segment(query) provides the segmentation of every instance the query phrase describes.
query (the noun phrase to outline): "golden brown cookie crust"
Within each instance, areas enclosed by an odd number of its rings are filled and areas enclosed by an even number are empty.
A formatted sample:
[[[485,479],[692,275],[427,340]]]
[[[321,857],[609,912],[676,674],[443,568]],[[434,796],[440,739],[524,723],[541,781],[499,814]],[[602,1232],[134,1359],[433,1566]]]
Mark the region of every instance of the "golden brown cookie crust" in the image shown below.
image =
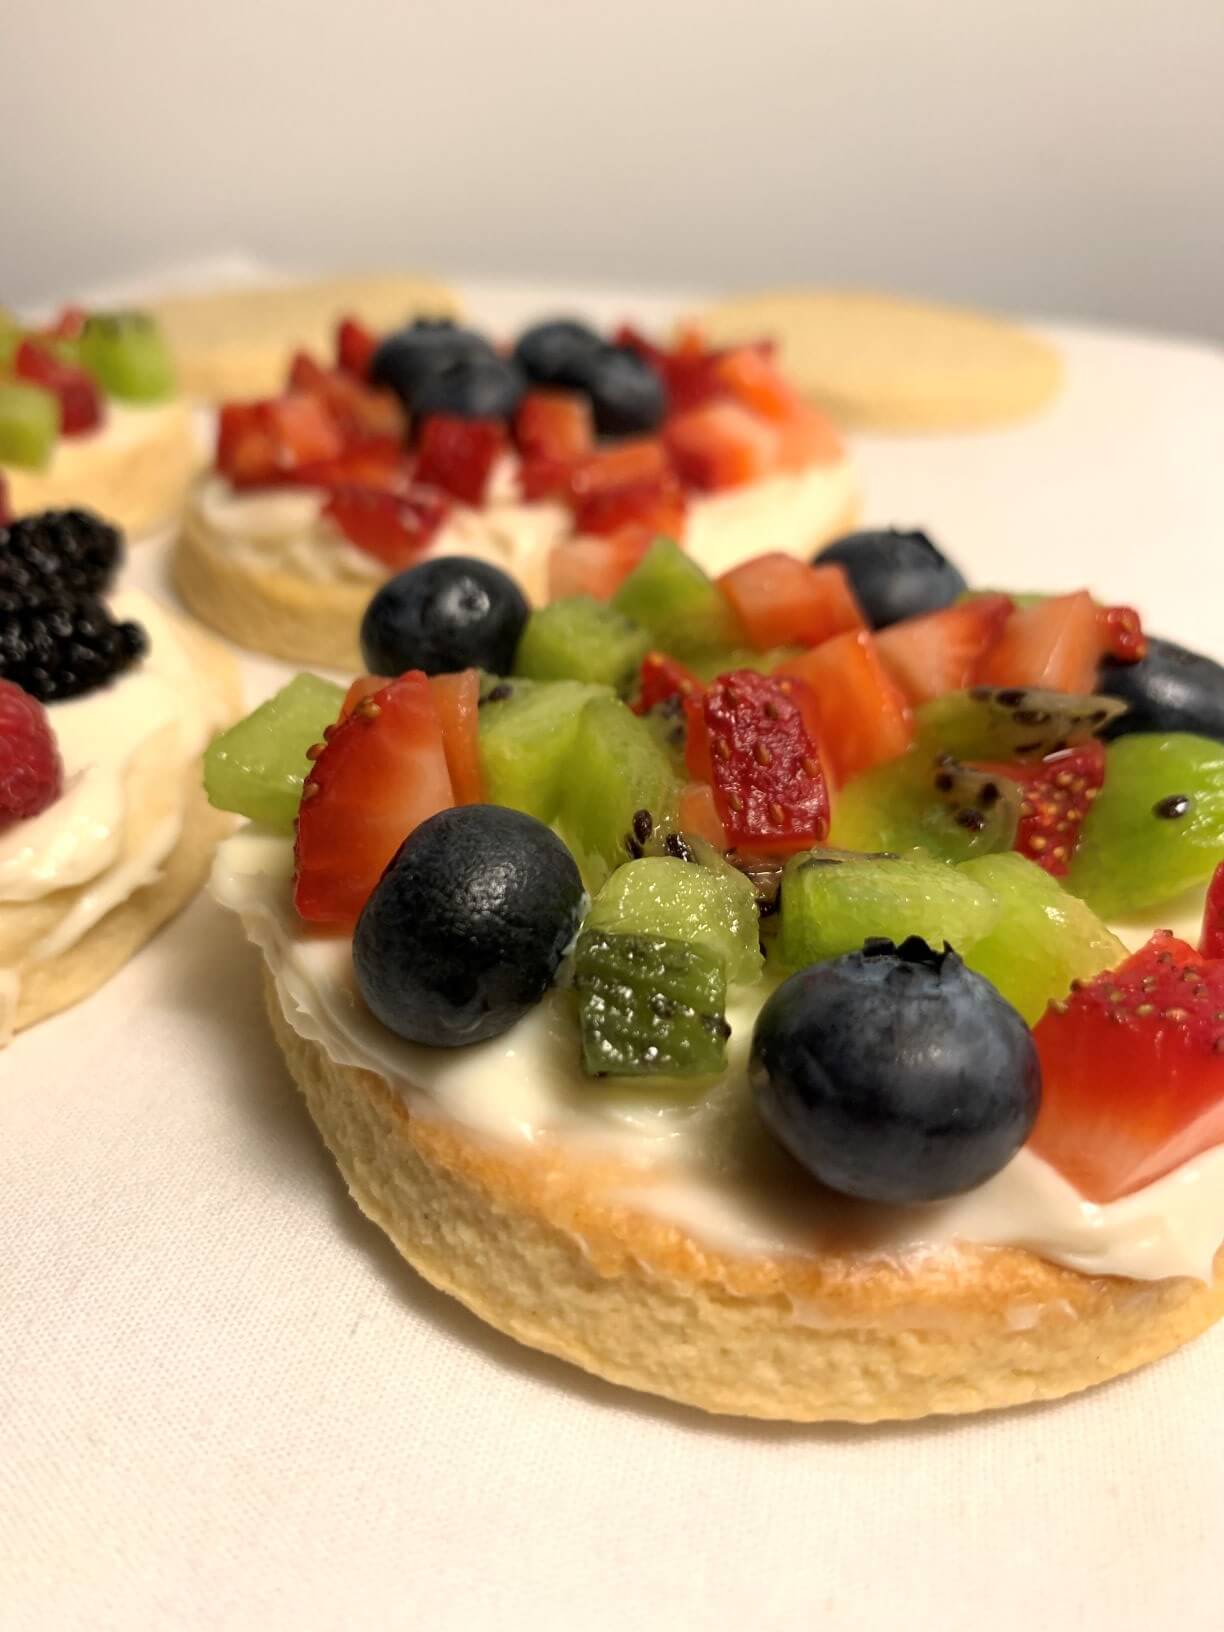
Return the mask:
[[[272,976],[265,988],[273,1030],[304,1098],[358,1205],[427,1280],[512,1337],[611,1381],[717,1413],[783,1420],[868,1422],[974,1411],[1057,1398],[1108,1380],[1170,1353],[1224,1315],[1224,1250],[1212,1286],[1181,1278],[1152,1282],[1080,1275],[1019,1249],[965,1247],[933,1257],[738,1257],[710,1250],[676,1226],[616,1198],[642,1176],[560,1146],[511,1149],[485,1141],[432,1109],[421,1114],[377,1074],[338,1065],[289,1026]]]

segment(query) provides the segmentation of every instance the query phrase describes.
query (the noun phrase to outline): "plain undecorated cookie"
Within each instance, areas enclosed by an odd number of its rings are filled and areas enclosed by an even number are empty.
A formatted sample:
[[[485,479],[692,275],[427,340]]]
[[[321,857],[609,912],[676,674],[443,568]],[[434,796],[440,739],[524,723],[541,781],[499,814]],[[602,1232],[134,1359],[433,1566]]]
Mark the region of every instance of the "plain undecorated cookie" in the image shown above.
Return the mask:
[[[984,428],[1029,416],[1047,404],[1059,388],[1062,371],[1058,353],[1044,341],[1004,321],[968,310],[869,292],[833,290],[785,290],[736,296],[694,315],[715,345],[773,338],[779,345],[783,369],[802,391],[847,426],[896,431],[951,431]]]
[[[339,318],[350,315],[378,332],[395,328],[414,316],[455,316],[460,307],[456,296],[442,283],[419,275],[389,274],[346,277],[167,298],[149,308],[165,334],[176,359],[182,389],[189,395],[216,401],[265,396],[281,391],[293,352],[302,348],[321,358],[331,354],[334,327]]]

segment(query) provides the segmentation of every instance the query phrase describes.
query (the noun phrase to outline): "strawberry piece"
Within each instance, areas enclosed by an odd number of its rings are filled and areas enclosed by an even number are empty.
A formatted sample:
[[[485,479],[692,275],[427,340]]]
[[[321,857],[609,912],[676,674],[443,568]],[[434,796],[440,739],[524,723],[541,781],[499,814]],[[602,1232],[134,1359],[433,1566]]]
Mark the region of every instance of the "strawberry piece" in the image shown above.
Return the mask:
[[[812,567],[793,557],[777,552],[760,555],[726,572],[717,583],[742,624],[749,644],[760,650],[787,644],[816,645],[844,631],[867,628],[844,568],[836,564]]]
[[[683,786],[678,797],[677,818],[679,828],[686,833],[704,839],[720,851],[727,850],[727,834],[719,816],[713,788],[705,782],[689,782]]]
[[[1203,957],[1213,959],[1224,958],[1224,860],[1216,868],[1206,894],[1199,949]]]
[[[548,596],[551,601],[583,594],[602,601],[610,600],[620,585],[641,561],[653,540],[653,534],[645,534],[635,526],[609,538],[580,538],[554,547],[548,558]]]
[[[39,815],[59,798],[63,787],[63,770],[55,738],[45,709],[40,702],[10,681],[0,680],[0,829],[15,821],[28,819]]]
[[[726,394],[760,417],[776,423],[785,422],[791,417],[800,400],[796,392],[779,372],[772,357],[756,346],[740,346],[720,352],[711,359],[712,374]]]
[[[65,436],[82,435],[97,428],[103,421],[102,395],[92,376],[82,368],[63,361],[48,348],[27,337],[19,344],[13,362],[13,372],[20,379],[40,386],[56,395],[60,406],[60,432]]]
[[[774,423],[778,434],[777,467],[785,471],[798,471],[814,464],[834,464],[845,458],[845,445],[832,422],[821,410],[810,404],[798,401],[787,419]]]
[[[525,458],[538,457],[565,465],[575,462],[595,449],[595,436],[590,401],[578,393],[556,390],[534,390],[524,396],[515,415],[513,430],[516,445]]]
[[[573,461],[561,460],[541,455],[533,455],[521,458],[518,473],[518,484],[522,497],[529,502],[538,502],[544,500],[565,500],[568,496],[570,479],[573,469]]]
[[[455,804],[481,803],[486,797],[479,748],[478,716],[479,700],[479,674],[474,668],[458,672],[436,675],[429,679],[434,705],[442,730],[444,750]]]
[[[742,670],[717,678],[700,699],[690,697],[685,704],[690,728],[685,760],[694,779],[712,784],[716,809],[729,845],[749,852],[786,853],[819,844],[829,829],[829,800],[819,750],[810,736],[796,696],[802,683]]]
[[[628,439],[596,451],[577,461],[570,471],[568,488],[572,503],[579,505],[597,496],[643,488],[653,488],[665,483],[673,475],[667,451],[662,441],[652,436]]]
[[[614,336],[614,344],[629,347],[650,364],[663,380],[667,392],[669,412],[675,414],[703,405],[713,399],[727,395],[727,386],[718,378],[717,367],[721,353],[707,348],[700,331],[691,327],[682,332],[670,350],[656,345],[631,326],[623,325]]]
[[[401,495],[408,493],[413,484],[415,466],[413,460],[398,440],[380,439],[360,442],[333,458],[306,463],[287,473],[285,478],[297,485],[312,486],[333,490],[358,486]]]
[[[1103,645],[1096,604],[1086,590],[1069,595],[1049,598],[1012,614],[996,644],[984,659],[977,678],[983,684],[1000,687],[1034,687],[1080,694],[1093,692]]]
[[[368,439],[402,442],[407,432],[407,419],[399,400],[389,391],[372,389],[342,370],[325,370],[304,352],[298,352],[291,362],[288,385],[291,393],[316,395],[326,405],[343,433],[346,443],[356,443]]]
[[[1030,1142],[1034,1152],[1053,1166],[1090,1201],[1104,1204],[1141,1189],[1224,1139],[1224,963],[1208,960],[1164,930],[1117,968],[1075,988],[1067,1000],[1052,1005],[1033,1031],[1043,1075],[1042,1105]]]
[[[13,518],[7,486],[2,473],[0,473],[0,526],[6,526]]]
[[[353,544],[396,571],[409,564],[431,541],[447,517],[450,508],[446,496],[429,487],[415,485],[402,493],[381,491],[371,487],[341,485],[330,490],[323,511]]]
[[[659,651],[650,651],[643,659],[640,667],[638,697],[631,707],[640,715],[674,698],[700,698],[704,692],[703,683],[696,675],[677,660]]]
[[[1104,651],[1121,663],[1139,662],[1147,655],[1148,645],[1139,614],[1135,609],[1124,605],[1098,607],[1098,624]]]
[[[1018,783],[1022,799],[1015,849],[1055,877],[1066,876],[1081,834],[1084,819],[1104,783],[1107,762],[1104,745],[1095,739],[1033,763],[982,767]]]
[[[370,675],[361,675],[351,682],[340,710],[337,723],[343,722],[366,698],[374,695],[388,685],[392,677],[385,677]]]
[[[253,403],[223,404],[218,419],[216,467],[236,487],[275,483],[290,479],[302,468],[338,458],[344,451],[344,436],[328,405],[317,395],[300,393]]]
[[[673,417],[665,426],[664,435],[669,453],[684,482],[704,491],[718,491],[752,483],[771,473],[777,467],[779,439],[776,428],[733,401],[713,401]]]
[[[61,309],[52,323],[42,333],[47,339],[62,341],[77,341],[83,333],[89,315],[83,307],[68,305]]]
[[[630,527],[649,540],[661,536],[677,540],[683,535],[686,505],[683,489],[674,477],[667,475],[656,483],[592,493],[576,501],[573,506],[575,526],[579,533],[600,536],[623,535]]]
[[[913,719],[907,701],[884,667],[875,638],[865,630],[849,631],[782,665],[777,674],[793,676],[806,683],[815,705],[816,735],[824,753],[824,762],[834,786],[839,788],[856,775],[904,753],[913,740]]]
[[[1009,596],[996,594],[980,596],[937,612],[903,620],[877,633],[878,652],[888,671],[913,705],[921,704],[950,692],[967,689],[976,680],[981,664],[1002,636],[1015,605]]]
[[[475,506],[482,504],[492,469],[505,444],[505,430],[499,422],[438,414],[429,416],[423,423],[419,447],[417,474],[419,480],[451,494],[462,502]]]
[[[371,361],[379,343],[377,337],[359,321],[351,317],[345,317],[338,323],[336,331],[336,359],[338,368],[362,381],[368,378]]]
[[[305,782],[297,826],[294,900],[300,916],[309,921],[351,930],[379,878],[405,838],[425,819],[454,803],[441,726],[428,679],[419,671],[410,671],[362,700],[315,753],[315,762]]]

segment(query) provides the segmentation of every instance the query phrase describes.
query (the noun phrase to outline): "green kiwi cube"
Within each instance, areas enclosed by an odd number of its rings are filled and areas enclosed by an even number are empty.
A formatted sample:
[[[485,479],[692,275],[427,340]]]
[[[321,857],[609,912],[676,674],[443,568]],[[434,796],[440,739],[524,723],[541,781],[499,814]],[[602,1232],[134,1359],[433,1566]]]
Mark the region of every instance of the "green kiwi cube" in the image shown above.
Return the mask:
[[[562,832],[577,858],[589,888],[598,888],[612,870],[638,852],[634,821],[645,811],[654,826],[671,820],[680,788],[670,759],[651,731],[624,703],[607,696],[588,702],[580,717],[571,757],[565,767],[565,785],[558,819]]]
[[[755,894],[749,879],[732,868],[720,873],[698,863],[667,857],[646,856],[617,868],[594,899],[584,927],[619,933],[664,936],[707,948],[722,960],[729,984],[748,984],[759,978],[762,965]]]
[[[22,330],[15,317],[4,308],[0,308],[0,370],[7,370],[11,365],[22,338]]]
[[[531,613],[516,652],[515,673],[539,681],[570,679],[608,685],[619,691],[627,690],[637,674],[651,642],[645,631],[613,608],[590,597],[580,596],[556,601]]]
[[[204,756],[204,783],[209,802],[219,809],[235,812],[276,832],[292,833],[309,764],[308,750],[323,739],[325,729],[337,719],[345,694],[342,687],[306,672],[295,677],[281,691],[213,740]]]
[[[60,405],[55,395],[42,387],[18,381],[1,381],[0,386],[0,464],[36,470],[44,469],[51,459],[60,430]]]
[[[962,760],[1034,760],[1090,739],[1126,710],[1125,702],[1103,695],[1076,695],[1033,688],[977,688],[945,694],[921,706],[915,714],[916,739],[921,748],[949,753]]]
[[[937,947],[946,942],[962,953],[989,933],[999,916],[999,904],[989,887],[938,861],[917,858],[849,857],[818,850],[793,857],[784,871],[781,890],[781,926],[777,949],[782,964],[795,970],[860,948],[867,939],[882,936],[898,943],[914,935]]]
[[[686,1077],[714,1074],[724,1069],[728,1026],[725,1018],[726,976],[721,958],[706,947],[659,935],[613,933],[585,928],[578,938],[573,979],[578,996],[583,1065],[589,1076]]]
[[[990,981],[1031,1026],[1041,1017],[1050,1002],[1066,997],[1074,980],[1087,980],[1124,960],[1128,950],[1084,902],[1069,892],[1040,867],[1019,854],[990,855],[964,864],[958,871],[993,892],[999,904],[999,916],[990,931],[965,951],[965,962]]]
[[[608,689],[576,681],[534,682],[523,679],[496,679],[484,685],[478,719],[480,756],[489,802],[515,808],[549,823],[557,816],[564,788],[574,771],[573,758],[583,708],[596,697],[614,701]]]
[[[728,601],[702,568],[674,542],[660,538],[618,588],[612,603],[616,609],[648,632],[652,644],[679,658],[715,648],[735,646],[743,637]]]
[[[79,341],[80,361],[99,381],[108,394],[119,399],[141,404],[152,404],[167,399],[175,390],[175,373],[169,349],[156,324],[146,313],[96,314],[88,318]]]
[[[1020,799],[1017,784],[1004,777],[982,775],[918,749],[852,779],[835,797],[828,843],[836,849],[865,852],[922,850],[941,862],[956,863],[1011,848],[1014,843]]]

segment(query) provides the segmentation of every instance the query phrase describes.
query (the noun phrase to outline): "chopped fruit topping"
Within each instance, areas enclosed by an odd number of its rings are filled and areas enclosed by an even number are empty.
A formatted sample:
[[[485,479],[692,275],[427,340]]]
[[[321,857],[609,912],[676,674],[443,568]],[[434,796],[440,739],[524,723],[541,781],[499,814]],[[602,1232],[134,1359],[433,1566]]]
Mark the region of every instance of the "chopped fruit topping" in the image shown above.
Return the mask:
[[[639,854],[636,832],[640,812],[648,812],[652,825],[671,821],[679,788],[670,757],[647,725],[619,701],[607,695],[594,698],[583,707],[567,773],[560,814],[561,828],[577,858],[589,885],[594,889],[629,856]]]
[[[483,502],[493,466],[505,445],[504,427],[496,421],[439,414],[425,419],[420,438],[417,477],[420,481],[446,491],[464,503],[475,506]]]
[[[779,674],[793,676],[805,682],[814,700],[828,771],[836,788],[863,772],[904,753],[913,739],[913,722],[908,705],[882,664],[873,636],[865,631],[849,631],[782,665]]]
[[[338,323],[336,334],[336,361],[339,368],[361,380],[368,379],[373,356],[378,347],[378,338],[356,319],[347,316]]]
[[[657,540],[648,550],[637,567],[627,576],[615,595],[615,607],[648,631],[656,647],[685,658],[692,653],[737,645],[741,633],[732,610],[711,579],[673,540]]]
[[[392,392],[372,389],[342,370],[326,371],[305,354],[299,351],[292,360],[288,381],[290,393],[314,395],[327,407],[342,433],[347,445],[373,441],[389,443],[398,450],[406,433],[407,419],[399,402]]]
[[[83,510],[46,511],[10,521],[0,542],[0,588],[31,604],[51,596],[97,596],[110,586],[123,555],[122,539],[117,529],[91,513]]]
[[[432,675],[477,668],[496,674],[508,674],[530,610],[518,582],[489,561],[443,553],[393,577],[379,588],[366,609],[360,632],[363,657],[369,672],[393,675],[415,668]]]
[[[603,688],[573,681],[544,683],[498,680],[483,694],[479,714],[481,763],[489,799],[550,822],[556,817],[564,790],[572,774],[582,711],[592,698],[610,695]]]
[[[638,438],[621,442],[589,454],[574,465],[569,478],[569,487],[574,502],[580,504],[599,496],[645,487],[655,488],[672,474],[667,453],[662,442],[655,438]]]
[[[639,676],[639,695],[633,706],[636,713],[642,714],[674,697],[685,698],[699,695],[705,690],[700,679],[681,663],[658,651],[650,651],[642,660]]]
[[[1148,643],[1138,612],[1128,606],[1116,605],[1098,608],[1098,618],[1104,654],[1121,663],[1134,663],[1143,660],[1148,655]]]
[[[844,851],[905,853],[918,847],[944,863],[957,863],[1011,848],[1015,840],[1020,799],[1016,784],[967,769],[948,756],[935,756],[918,748],[857,777],[838,791],[829,843]]]
[[[41,387],[8,380],[0,381],[0,462],[22,468],[39,470],[45,468],[53,454],[60,424],[60,404],[53,393]]]
[[[1019,784],[1022,799],[1015,849],[1056,878],[1066,876],[1080,839],[1083,823],[1105,780],[1106,756],[1104,745],[1094,740],[1033,763],[994,767],[999,774]]]
[[[717,804],[712,787],[705,782],[689,782],[681,788],[677,804],[677,822],[681,832],[704,840],[722,853],[728,846],[726,831],[718,813]]]
[[[1102,663],[1098,679],[1099,689],[1125,703],[1128,712],[1106,732],[1114,737],[1130,733],[1183,732],[1224,740],[1224,667],[1209,657],[1168,641],[1153,636],[1147,640],[1147,655],[1141,660],[1122,663],[1107,655]]]
[[[349,686],[339,710],[337,721],[344,721],[365,698],[372,696],[389,684],[392,677],[366,674],[355,678]]]
[[[668,476],[657,482],[592,494],[576,501],[573,508],[576,529],[579,533],[626,538],[631,530],[647,544],[660,536],[675,540],[681,537],[684,527],[686,503],[683,489],[675,478]]]
[[[1204,909],[1199,949],[1202,956],[1211,959],[1224,958],[1224,861],[1217,866],[1208,887]]]
[[[636,858],[618,868],[600,890],[591,905],[583,927],[621,934],[647,934],[699,945],[716,955],[725,968],[729,984],[751,984],[759,979],[762,966],[756,897],[751,882],[741,873],[724,863],[716,867],[701,864],[691,852],[688,860],[667,855]],[[647,813],[641,813],[639,831],[648,842],[650,835],[643,832]]]
[[[846,568],[857,599],[872,627],[879,630],[900,621],[939,611],[952,605],[968,589],[964,577],[924,532],[888,529],[857,532],[843,537],[824,547],[813,560],[816,565],[836,563]]]
[[[797,698],[803,684],[741,670],[716,680],[700,700],[690,699],[688,765],[694,777],[712,783],[718,815],[730,844],[746,851],[783,853],[820,844],[828,830],[829,803],[819,748],[810,736]]]
[[[372,440],[358,442],[335,458],[319,460],[302,465],[288,475],[287,479],[297,485],[334,490],[360,486],[383,492],[405,495],[413,488],[415,463],[397,440]]]
[[[879,654],[887,670],[913,704],[925,703],[950,692],[964,691],[975,682],[982,661],[1001,636],[1014,607],[1006,595],[982,595],[940,611],[894,623],[877,635]]]
[[[722,352],[712,358],[711,369],[713,376],[730,396],[754,413],[767,420],[781,423],[791,418],[799,399],[794,389],[781,375],[772,357],[758,347],[742,346]]]
[[[519,462],[518,483],[522,498],[527,502],[557,501],[564,502],[569,498],[569,483],[574,464],[572,460],[560,460],[540,455],[524,455]]]
[[[674,465],[686,483],[701,490],[714,491],[737,487],[762,479],[776,468],[778,459],[778,433],[776,428],[733,401],[714,401],[672,417],[664,427],[664,437]]]
[[[714,398],[728,395],[728,386],[718,378],[717,365],[722,354],[707,347],[699,330],[691,327],[684,331],[670,350],[659,347],[627,324],[616,331],[616,344],[633,349],[653,367],[664,381],[670,413],[677,413],[703,404]]]
[[[72,596],[55,589],[37,602],[20,605],[0,618],[0,676],[11,680],[44,703],[84,695],[111,683],[143,657],[149,647],[145,630],[134,621],[115,622],[104,604],[94,597]]]
[[[777,462],[779,470],[791,472],[799,471],[812,464],[833,464],[845,457],[845,447],[832,422],[816,406],[798,401],[790,416],[775,425],[778,433]]]
[[[595,438],[589,399],[578,392],[555,390],[533,390],[523,397],[514,419],[514,437],[516,445],[524,458],[538,457],[564,466],[577,461],[594,450]]]
[[[88,319],[86,311],[79,306],[67,305],[60,310],[53,322],[44,332],[48,339],[63,341],[75,341],[81,338]]]
[[[1094,690],[1103,645],[1097,605],[1085,590],[1071,595],[1049,598],[1013,613],[996,644],[986,655],[977,678],[985,684],[1000,687],[1035,687],[1071,693],[1088,693]]]
[[[154,321],[144,313],[123,312],[90,316],[79,333],[79,354],[81,362],[109,394],[120,399],[140,403],[155,403],[171,397],[175,387],[175,370],[169,347]]]
[[[1037,760],[1093,738],[1121,714],[1126,706],[1104,695],[1077,695],[1033,689],[974,687],[967,691],[948,694],[920,707],[916,719],[918,741],[935,751],[949,752],[962,759]]]
[[[63,772],[55,737],[41,703],[15,684],[0,679],[0,829],[14,821],[35,817],[50,806],[62,793]]]
[[[1104,1204],[1140,1189],[1224,1140],[1224,963],[1203,960],[1190,946],[1161,931],[1140,951],[1118,967],[1076,987],[1066,1001],[1053,1004],[1034,1030],[1044,1081],[1044,1099],[1030,1146],[1089,1200]]]
[[[341,700],[340,687],[311,674],[299,674],[270,699],[214,739],[204,754],[204,785],[209,800],[216,808],[232,811],[277,832],[292,834],[309,765],[308,750],[318,742],[336,719]],[[365,684],[380,687],[387,683],[366,678]]]
[[[101,424],[103,416],[102,399],[94,379],[84,369],[61,360],[49,349],[27,338],[18,346],[14,361],[14,372],[19,379],[51,392],[58,400],[60,412],[60,433],[65,436],[79,435],[94,430]]]
[[[652,543],[633,528],[612,538],[582,538],[558,545],[550,553],[548,564],[548,593],[551,601],[585,594],[601,601],[609,600],[642,559]]]
[[[578,996],[584,1070],[591,1076],[701,1076],[721,1071],[725,1062],[725,1043],[730,1029],[725,1019],[726,976],[718,956],[702,947],[657,935],[612,933],[585,928],[579,937],[575,956],[574,983]]]
[[[430,683],[434,704],[442,729],[444,749],[456,805],[480,803],[484,800],[484,783],[480,760],[478,718],[480,680],[478,670],[468,669],[460,672],[431,676]]]
[[[228,403],[219,411],[216,468],[237,487],[282,482],[304,467],[336,459],[345,451],[343,434],[327,404],[315,395],[301,393],[255,403]]]
[[[378,880],[405,838],[425,819],[455,803],[441,727],[426,675],[411,670],[361,702],[318,750],[303,789],[297,824],[295,902],[299,914],[308,921],[351,929]]]
[[[782,553],[769,553],[750,560],[724,574],[717,583],[734,610],[750,644],[760,650],[788,644],[815,646],[841,633],[866,627],[843,568],[837,566],[813,567]]]
[[[608,604],[583,596],[554,601],[531,613],[517,647],[514,674],[541,681],[572,679],[608,685],[618,690],[627,690],[637,673],[649,643],[646,633]]]
[[[427,547],[446,518],[450,506],[444,494],[424,486],[414,487],[404,494],[385,492],[362,486],[343,486],[330,491],[323,511],[354,545],[395,570],[406,567]]]

